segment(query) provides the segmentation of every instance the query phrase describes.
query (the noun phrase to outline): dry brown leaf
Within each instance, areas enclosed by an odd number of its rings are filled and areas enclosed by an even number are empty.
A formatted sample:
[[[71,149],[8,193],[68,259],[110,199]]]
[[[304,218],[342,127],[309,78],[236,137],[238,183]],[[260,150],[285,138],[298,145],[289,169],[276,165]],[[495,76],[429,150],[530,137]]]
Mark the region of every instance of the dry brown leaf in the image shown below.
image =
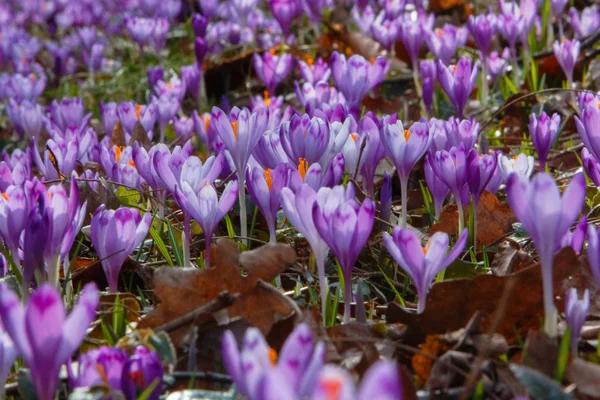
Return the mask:
[[[404,338],[406,343],[413,344],[423,343],[427,335],[444,333],[465,327],[475,313],[479,311],[481,318],[481,329],[486,332],[490,329],[497,311],[501,305],[504,310],[503,316],[492,333],[498,333],[504,335],[509,343],[514,343],[517,334],[525,336],[530,329],[538,329],[543,316],[542,280],[540,265],[535,265],[515,274],[502,277],[491,275],[482,275],[470,280],[462,279],[442,282],[434,285],[429,292],[425,312],[419,315],[406,310],[396,303],[389,303],[385,319],[390,323],[400,322],[408,326]],[[555,258],[553,272],[554,284],[555,304],[560,312],[564,309],[564,293],[571,287],[576,287],[580,293],[586,288],[591,289],[591,295],[594,300],[597,291],[588,266],[584,258],[576,256],[571,247],[561,250]],[[502,298],[506,298],[506,304],[499,304]],[[505,288],[509,288],[509,293],[504,293]],[[593,299],[590,313],[594,307]]]
[[[534,264],[534,260],[530,254],[518,248],[518,244],[515,246],[511,245],[511,241],[506,241],[498,245],[498,251],[494,256],[491,266],[492,274],[499,276],[504,276],[521,271],[525,268]]]
[[[130,141],[131,144],[138,142],[140,146],[141,146],[147,149],[149,148],[151,144],[150,140],[146,131],[140,122],[141,121],[136,121],[132,133]]]
[[[449,346],[440,335],[428,335],[425,340],[420,349],[420,352],[415,354],[410,362],[415,373],[415,377],[419,386],[423,386],[429,378],[432,367],[437,357],[449,350]]]
[[[506,234],[512,231],[512,224],[518,221],[508,206],[500,202],[496,196],[486,191],[484,191],[481,197],[477,214],[477,240],[479,245],[490,245]],[[457,234],[458,224],[458,211],[456,205],[448,205],[442,210],[442,214],[439,222],[431,226],[430,230],[430,234],[437,232],[443,232],[453,235]],[[465,220],[468,221],[469,215],[469,209],[465,207]]]
[[[110,144],[111,148],[114,146],[123,147],[127,145],[125,137],[125,133],[122,124],[120,120],[118,120],[112,132]]]
[[[215,266],[207,269],[162,267],[154,272],[153,288],[161,303],[141,321],[140,328],[155,328],[202,306],[224,292],[241,295],[227,310],[229,318],[241,317],[267,335],[274,323],[299,311],[294,302],[264,281],[270,281],[296,261],[295,249],[283,244],[267,245],[240,255],[236,244],[229,240],[220,240],[215,247],[216,251]],[[173,332],[172,337],[175,344],[179,346],[190,327],[184,327]],[[241,274],[241,266],[247,271],[248,275],[244,278]]]

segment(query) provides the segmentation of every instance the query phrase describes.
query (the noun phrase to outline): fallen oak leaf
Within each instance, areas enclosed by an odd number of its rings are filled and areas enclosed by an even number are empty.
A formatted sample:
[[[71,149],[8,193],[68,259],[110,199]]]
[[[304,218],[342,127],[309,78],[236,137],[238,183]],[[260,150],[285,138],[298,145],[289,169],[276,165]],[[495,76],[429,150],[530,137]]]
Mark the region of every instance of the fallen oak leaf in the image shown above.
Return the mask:
[[[214,248],[216,253],[215,266],[207,269],[162,267],[154,271],[153,287],[160,304],[141,321],[140,328],[155,328],[205,305],[223,293],[239,294],[231,306],[226,308],[229,318],[241,317],[267,335],[273,325],[279,320],[294,314],[299,314],[299,310],[293,301],[265,282],[273,279],[297,259],[293,248],[284,244],[266,245],[254,250],[240,254],[236,244],[229,240],[219,240]],[[183,347],[190,325],[172,331],[172,339],[176,345]],[[247,272],[247,276],[240,275],[242,266]]]
[[[481,330],[489,333],[498,333],[504,335],[509,343],[515,343],[517,333],[523,337],[529,329],[538,329],[542,318],[543,302],[541,268],[539,264],[507,276],[482,275],[470,280],[462,279],[441,282],[434,285],[428,293],[425,311],[421,315],[407,311],[395,302],[388,305],[385,319],[389,323],[401,322],[407,326],[404,338],[405,343],[415,345],[423,342],[427,335],[444,333],[465,327],[475,312],[481,313]],[[555,258],[553,271],[554,293],[561,300],[554,299],[559,312],[564,309],[564,301],[562,297],[569,287],[577,287],[580,292],[585,288],[591,288],[596,293],[593,281],[589,267],[582,257],[578,257],[570,247],[560,251]],[[505,308],[504,317],[497,325],[493,332],[487,332],[494,322],[494,315],[501,305]],[[506,296],[504,292],[506,286],[512,286],[511,294]],[[506,304],[499,304],[503,296],[506,300]]]
[[[477,242],[481,245],[490,245],[503,236],[512,231],[512,225],[518,221],[508,206],[500,202],[498,198],[489,192],[484,191],[481,197],[477,212]],[[431,235],[437,232],[444,232],[450,235],[456,235],[458,227],[458,210],[456,205],[448,205],[443,209],[439,222],[431,226],[430,231]],[[469,209],[465,207],[465,221],[469,218]]]

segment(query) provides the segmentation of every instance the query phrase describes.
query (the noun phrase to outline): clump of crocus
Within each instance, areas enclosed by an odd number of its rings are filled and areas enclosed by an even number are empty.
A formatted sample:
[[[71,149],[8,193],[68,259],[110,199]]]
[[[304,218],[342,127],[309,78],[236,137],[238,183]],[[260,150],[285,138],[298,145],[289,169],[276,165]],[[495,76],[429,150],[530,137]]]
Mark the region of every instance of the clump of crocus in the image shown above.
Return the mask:
[[[573,73],[575,65],[579,56],[580,48],[580,42],[577,40],[568,40],[564,39],[560,42],[554,42],[553,47],[554,54],[562,69],[567,79],[568,86],[572,88],[573,80]]]
[[[85,286],[80,295],[77,303],[67,318],[62,298],[53,286],[45,284],[38,287],[29,299],[26,306],[22,305],[16,294],[5,285],[0,285],[0,317],[4,328],[13,341],[18,353],[29,368],[32,382],[39,400],[50,400],[54,398],[62,365],[68,362],[85,337],[88,328],[96,316],[96,311],[99,301],[98,291],[94,283]]]
[[[139,211],[133,208],[120,207],[116,210],[105,210],[105,206],[101,205],[94,213],[91,223],[91,238],[94,248],[100,259],[109,285],[110,291],[114,293],[118,292],[118,280],[121,267],[131,252],[141,244],[148,232],[152,218],[151,213],[145,213],[142,218]]]
[[[426,123],[419,122],[414,124],[408,129],[404,129],[402,122],[399,120],[392,120],[391,117],[385,117],[382,122],[381,141],[385,147],[386,153],[396,168],[400,180],[402,201],[402,214],[400,222],[401,226],[406,226],[407,220],[407,211],[408,181],[409,175],[414,166],[423,156],[429,148],[432,138],[430,131]]]
[[[175,197],[182,208],[193,218],[199,223],[203,230],[205,238],[205,244],[206,254],[204,263],[206,267],[210,267],[210,250],[214,231],[221,220],[225,215],[233,206],[238,196],[238,181],[228,182],[219,200],[215,189],[210,181],[197,181],[190,183],[182,180],[181,187],[175,185]]]
[[[236,108],[232,109],[229,117],[221,108],[213,107],[211,120],[216,130],[219,134],[226,148],[230,153],[237,172],[239,187],[240,219],[241,233],[242,239],[245,241],[247,237],[247,221],[245,195],[244,185],[245,185],[246,170],[249,158],[266,129],[269,117],[269,112],[268,108],[262,107],[251,113],[248,109],[240,110]]]
[[[561,121],[560,115],[556,113],[553,114],[551,118],[544,112],[538,118],[533,112],[530,116],[529,123],[529,131],[535,148],[538,154],[538,158],[540,163],[540,170],[545,172],[547,158],[550,150],[558,135]]]
[[[548,336],[555,337],[557,332],[557,312],[554,302],[553,280],[552,275],[554,254],[561,240],[579,215],[586,196],[586,184],[584,174],[580,173],[576,174],[562,196],[553,178],[545,173],[538,173],[531,182],[526,178],[517,174],[513,174],[509,177],[506,190],[509,205],[517,218],[529,234],[539,255],[542,268],[544,308],[545,314],[545,329]]]
[[[222,353],[224,366],[240,393],[251,399],[262,398],[259,394],[263,385],[262,381],[273,372],[282,379],[280,383],[292,397],[286,397],[281,393],[279,398],[305,398],[311,395],[325,360],[325,345],[321,342],[314,343],[310,328],[305,324],[299,324],[287,338],[279,354],[269,347],[262,333],[256,328],[248,328],[245,332],[241,349],[238,346],[236,339],[231,331],[226,331],[223,337],[222,346]]]
[[[447,234],[438,232],[433,235],[425,247],[421,247],[421,242],[416,232],[408,228],[395,227],[391,235],[384,231],[383,239],[387,249],[397,263],[413,279],[418,295],[418,313],[422,313],[425,309],[427,292],[438,274],[452,263],[462,253],[468,238],[468,229],[463,230],[451,251],[447,254],[449,239]]]
[[[139,399],[142,394],[153,384],[154,388],[146,398],[149,400],[158,400],[162,391],[162,387],[164,370],[160,359],[157,353],[143,346],[137,346],[132,355],[123,367],[121,379],[121,389],[126,399],[127,400]]]
[[[312,213],[315,226],[320,236],[328,245],[339,261],[344,277],[344,293],[345,297],[344,322],[350,322],[350,316],[352,293],[352,281],[351,273],[361,251],[368,241],[373,226],[376,209],[372,201],[367,197],[360,206],[354,199],[354,186],[349,184],[347,190],[342,186],[337,186],[330,190],[323,188],[317,193],[317,200],[313,205]]]
[[[572,288],[566,293],[565,304],[565,318],[571,335],[570,339],[571,353],[576,356],[578,353],[578,343],[582,328],[588,313],[590,304],[590,294],[588,288],[584,292],[583,299],[579,300],[576,288]]]
[[[456,65],[448,66],[444,65],[439,59],[437,63],[437,68],[438,80],[442,88],[456,109],[459,118],[463,118],[463,112],[470,95],[474,88],[476,83],[478,72],[479,60],[474,66],[469,58],[465,57],[461,57]]]

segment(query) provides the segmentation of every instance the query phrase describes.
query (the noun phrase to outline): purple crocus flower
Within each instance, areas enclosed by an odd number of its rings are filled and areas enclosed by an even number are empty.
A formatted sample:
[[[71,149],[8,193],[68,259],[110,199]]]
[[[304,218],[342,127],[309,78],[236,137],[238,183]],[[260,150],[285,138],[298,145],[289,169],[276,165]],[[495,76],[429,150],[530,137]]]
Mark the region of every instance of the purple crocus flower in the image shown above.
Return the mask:
[[[345,298],[344,321],[349,323],[352,294],[352,286],[351,273],[361,251],[368,241],[373,226],[376,209],[372,201],[367,197],[360,206],[350,195],[354,193],[354,187],[349,184],[348,189],[338,186],[329,191],[322,189],[317,193],[318,200],[313,204],[312,214],[315,226],[321,237],[331,249],[338,259],[344,275],[344,292]]]
[[[504,49],[501,55],[496,51],[492,51],[489,56],[486,60],[487,64],[487,71],[490,76],[491,82],[495,82],[497,77],[505,72],[510,63],[510,52],[508,48],[504,48]]]
[[[323,81],[327,82],[331,75],[331,71],[328,64],[321,58],[319,58],[315,61],[310,57],[306,62],[298,59],[298,63],[300,70],[301,75],[303,80],[314,85],[319,81]]]
[[[467,159],[467,183],[472,196],[473,202],[476,210],[479,203],[480,198],[483,192],[492,178],[497,167],[497,162],[498,158],[497,154],[491,154],[479,155],[476,150],[472,149],[468,154]]]
[[[145,238],[148,232],[152,218],[151,213],[145,213],[143,218],[137,209],[122,207],[116,210],[105,210],[105,206],[101,205],[95,212],[91,221],[91,238],[95,249],[101,261],[111,292],[118,293],[118,284],[119,272],[123,264],[132,251],[140,245]]]
[[[448,151],[444,150],[435,152],[430,159],[431,166],[436,175],[449,189],[456,201],[459,215],[459,230],[462,231],[464,220],[464,212],[463,208],[464,204],[462,194],[467,181],[468,164],[467,162],[469,153],[462,144],[457,147],[453,147]]]
[[[421,60],[419,63],[419,73],[421,77],[422,81],[422,95],[424,104],[428,112],[431,112],[431,107],[433,102],[433,98],[435,86],[437,79],[437,75],[435,61],[431,59],[427,60]]]
[[[101,147],[100,162],[103,168],[110,180],[119,183],[121,183],[128,187],[132,187],[141,190],[141,186],[140,177],[136,167],[131,158],[132,148],[128,146],[124,148],[117,146],[113,146],[113,148],[109,150],[105,147]]]
[[[517,174],[512,174],[508,179],[506,191],[509,205],[517,218],[531,237],[539,255],[542,268],[546,332],[552,337],[556,336],[556,323],[557,313],[554,303],[552,275],[553,259],[555,251],[560,241],[570,228],[579,214],[586,195],[586,184],[584,174],[580,173],[575,175],[562,197],[558,188],[552,177],[545,173],[537,173],[531,182],[527,179]]]
[[[369,91],[381,83],[385,77],[389,68],[389,64],[384,56],[380,56],[370,62],[358,54],[353,55],[347,61],[345,56],[335,51],[331,57],[330,64],[333,77],[337,87],[351,107],[357,108],[362,100]]]
[[[100,115],[105,135],[111,136],[114,129],[119,119],[117,112],[117,104],[113,102],[105,103],[101,102],[100,107]]]
[[[438,232],[433,235],[426,246],[422,247],[418,234],[410,228],[395,227],[391,235],[386,232],[383,233],[383,240],[389,253],[403,270],[409,275],[414,282],[418,296],[418,313],[424,312],[426,304],[426,298],[429,288],[439,272],[449,266],[463,251],[468,238],[468,230],[464,228],[451,251],[447,254],[449,239],[446,233]]]
[[[579,255],[582,251],[588,227],[587,216],[583,215],[573,231],[574,232],[568,231],[562,239],[557,251],[565,247],[570,247]]]
[[[166,45],[166,39],[170,28],[170,24],[167,18],[156,18],[154,28],[151,35],[151,44],[155,52],[159,53]]]
[[[325,272],[325,261],[329,248],[326,242],[319,234],[315,225],[312,212],[313,206],[317,200],[317,193],[314,188],[307,184],[303,184],[297,189],[295,193],[289,188],[283,188],[281,192],[281,203],[284,213],[291,223],[308,241],[315,256],[316,264],[319,277],[321,300],[322,317],[325,318],[325,310],[327,302],[327,297],[328,287]],[[332,189],[326,188],[323,193],[328,193]],[[351,194],[347,190],[346,195]],[[323,194],[322,198],[327,198]]]
[[[151,18],[135,17],[129,17],[125,19],[125,26],[129,33],[133,41],[137,43],[140,47],[143,58],[143,47],[149,43],[151,39],[156,23],[155,19]]]
[[[456,65],[448,67],[438,60],[437,65],[437,69],[438,79],[442,88],[456,109],[459,118],[463,118],[463,111],[469,97],[475,86],[478,72],[479,61],[473,66],[471,60],[466,57],[461,57]]]
[[[20,125],[25,135],[29,138],[35,138],[37,142],[40,137],[43,125],[43,114],[41,106],[30,102],[26,100],[20,104]]]
[[[177,75],[173,75],[168,82],[162,81],[164,80],[159,80],[154,87],[154,90],[157,96],[162,96],[166,95],[177,99],[181,102],[185,94],[186,89],[185,82],[180,79]]]
[[[219,0],[198,0],[198,3],[203,14],[209,19],[210,19],[214,18],[217,14],[218,7],[219,5]]]
[[[238,391],[243,395],[252,399],[260,398],[261,387],[265,389],[262,380],[273,372],[282,373],[275,376],[282,377],[285,388],[293,397],[304,398],[311,395],[317,379],[325,361],[325,347],[323,342],[314,343],[312,334],[308,325],[299,323],[286,340],[279,355],[269,347],[262,333],[256,328],[248,328],[245,332],[242,345],[240,349],[232,332],[226,330],[222,340],[222,355],[225,368],[231,377]]]
[[[2,329],[0,327],[0,392],[0,396],[4,396],[4,389],[6,381],[11,371],[12,367],[18,356],[18,351],[9,335]],[[4,260],[5,264],[6,262],[5,258]],[[6,269],[6,263],[5,266]]]
[[[386,13],[383,9],[378,15],[371,26],[371,32],[375,40],[380,43],[383,48],[389,52],[397,39],[398,35],[399,27],[399,23],[395,20],[391,20],[386,18]],[[386,4],[388,3],[386,0]]]
[[[194,42],[194,52],[196,59],[196,63],[199,65],[203,65],[205,57],[209,49],[207,43],[206,39],[199,37],[197,37]]]
[[[148,132],[148,136],[151,140],[153,133],[152,131],[157,118],[157,106],[153,103],[146,105],[136,104],[132,102],[122,102],[117,107],[117,115],[118,115],[126,134],[131,135],[137,121],[139,121],[146,132]]]
[[[380,162],[385,156],[385,147],[381,140],[380,131],[376,117],[368,114],[358,123],[358,129],[359,135],[363,138],[359,144],[365,143],[360,156],[360,172],[362,181],[363,189],[369,196],[373,198],[375,189],[374,190],[375,173]]]
[[[239,110],[238,108],[232,109],[229,118],[222,109],[213,106],[212,113],[212,122],[220,136],[225,146],[230,153],[238,175],[238,181],[241,186],[239,192],[241,236],[247,237],[247,221],[244,186],[245,180],[245,173],[249,158],[252,152],[265,131],[269,117],[269,112],[268,108],[260,108],[256,111],[251,113],[248,109]]]
[[[400,120],[394,121],[389,117],[385,117],[382,121],[383,127],[380,133],[382,142],[385,148],[387,155],[395,166],[399,176],[401,185],[402,207],[402,217],[400,222],[402,226],[406,226],[407,212],[408,177],[412,169],[428,150],[431,143],[432,136],[426,123],[419,122],[415,123],[408,129],[404,129],[402,122]]]
[[[24,165],[19,162],[16,163],[15,167],[11,169],[10,165],[4,161],[0,161],[0,192],[5,192],[9,186],[14,185],[18,186],[22,186],[24,182],[28,177],[28,173],[27,169]]]
[[[545,172],[546,163],[549,152],[558,135],[561,121],[560,115],[556,113],[553,114],[551,118],[544,112],[538,118],[533,112],[530,116],[529,121],[529,131],[535,148],[538,154],[538,158],[540,163],[540,170]]]
[[[578,353],[578,346],[579,338],[589,310],[590,302],[590,294],[588,288],[584,292],[583,299],[579,300],[576,288],[572,288],[566,293],[565,304],[565,317],[567,324],[571,331],[571,341],[570,345],[571,349],[571,353],[576,357]]]
[[[596,101],[592,101],[585,106],[579,119],[576,115],[575,117],[576,127],[579,134],[586,147],[596,160],[600,159],[600,129],[598,128],[600,125],[600,111],[599,107],[595,105]]]
[[[553,47],[554,54],[564,73],[570,86],[572,85],[573,79],[573,73],[575,65],[579,56],[580,48],[580,42],[577,40],[569,40],[563,39],[561,42],[555,41]]]
[[[403,44],[403,45],[407,52],[412,64],[413,70],[416,70],[420,52],[425,38],[424,29],[420,21],[407,18],[405,18],[400,25],[399,33],[399,37]]]
[[[425,176],[425,180],[431,194],[432,199],[434,203],[435,210],[435,214],[434,218],[437,220],[439,219],[442,207],[444,202],[448,196],[450,191],[447,185],[441,180],[438,177],[435,173],[431,165],[431,159],[435,156],[430,153],[425,157],[424,170]]]
[[[600,165],[597,159],[584,147],[581,152],[581,157],[583,166],[585,171],[588,176],[592,181],[596,187],[600,187]]]
[[[229,182],[225,187],[220,199],[217,196],[217,192],[210,182],[206,182],[201,186],[202,181],[198,180],[190,183],[184,180],[181,184],[181,188],[175,185],[175,195],[177,200],[189,215],[199,223],[203,230],[205,238],[205,244],[206,254],[204,263],[206,267],[210,267],[210,251],[213,233],[220,221],[234,205],[238,194],[238,181]]]
[[[403,388],[397,366],[394,361],[384,360],[379,360],[372,365],[367,371],[358,389],[355,389],[352,379],[347,370],[336,365],[330,364],[325,365],[319,377],[312,400],[342,399],[347,400],[394,399],[402,399]],[[274,400],[276,397],[267,399]]]
[[[597,5],[593,5],[583,9],[580,15],[577,9],[573,7],[569,11],[570,23],[577,37],[581,39],[590,35],[597,31],[600,27],[600,11]]]
[[[107,387],[112,391],[121,391],[121,380],[123,369],[129,357],[126,351],[115,347],[101,346],[100,348],[91,350],[80,355],[78,359],[78,367],[76,376],[70,375],[69,381],[71,386],[75,388],[80,387],[86,387],[103,385]]]
[[[139,174],[153,190],[153,196],[157,199],[159,210],[159,215],[158,217],[161,221],[164,217],[164,206],[167,193],[166,192],[167,187],[157,173],[153,163],[154,154],[158,151],[166,151],[168,154],[168,149],[155,145],[148,151],[144,148],[140,146],[138,142],[135,142],[132,148],[131,158]]]
[[[259,168],[249,168],[246,172],[246,180],[248,191],[250,196],[265,218],[267,223],[270,236],[270,243],[277,243],[276,233],[277,213],[280,206],[281,191],[286,186],[288,174],[287,172],[288,168],[285,164],[279,164],[273,169],[269,169],[263,170]]]
[[[149,85],[153,88],[159,80],[160,81],[164,80],[164,72],[163,68],[159,66],[154,66],[156,67],[152,67],[148,68],[147,76]]]
[[[157,353],[143,346],[139,345],[135,349],[133,354],[124,365],[121,380],[121,388],[126,400],[131,400],[138,399],[143,392],[151,385],[156,382],[155,386],[151,393],[146,398],[149,400],[158,400],[162,391],[163,376],[164,370],[160,359]]]
[[[188,94],[190,94],[194,100],[194,101],[198,102],[200,94],[200,87],[203,73],[198,66],[199,65],[195,63],[188,66],[181,66],[181,73],[184,85]]]
[[[489,14],[483,14],[475,16],[471,15],[468,19],[467,28],[474,39],[478,49],[481,53],[482,59],[486,58],[489,52],[490,46],[496,30],[496,16],[491,13]]]
[[[6,191],[1,194],[0,203],[0,233],[5,245],[10,252],[14,262],[18,263],[19,258],[18,254],[19,240],[21,234],[25,228],[30,207],[29,200],[24,188],[20,186],[9,186]]]
[[[363,33],[369,33],[373,22],[375,18],[375,13],[372,7],[369,5],[361,9],[356,4],[351,10],[351,15],[353,20],[359,29]]]
[[[599,233],[597,228],[593,224],[589,224],[587,228],[587,252],[589,264],[597,285],[600,285],[600,246]]]
[[[174,121],[173,126],[176,136],[186,140],[192,137],[194,133],[194,120],[186,116],[182,116]]]
[[[159,140],[161,143],[164,142],[165,133],[168,126],[175,116],[180,108],[181,104],[177,98],[165,94],[159,97],[153,97],[152,104],[156,106],[158,125],[159,123],[160,136]]]
[[[283,148],[291,160],[305,159],[310,164],[318,162],[326,151],[329,144],[331,134],[329,128],[329,124],[321,118],[315,117],[311,118],[306,114],[300,116],[295,114],[288,123],[283,124],[280,130],[281,142]]]
[[[516,156],[512,157],[501,155],[498,164],[498,168],[500,169],[502,176],[504,182],[506,182],[511,174],[515,173],[524,177],[528,178],[532,175],[534,168],[534,160],[533,156],[528,156],[523,153],[521,153]]]
[[[426,31],[424,38],[429,49],[443,64],[449,64],[454,56],[458,48],[464,46],[466,43],[468,32],[466,28],[462,27],[457,27],[446,23],[442,28],[438,28],[433,31]]]
[[[455,146],[459,147],[462,143],[467,151],[473,148],[477,142],[479,134],[479,123],[472,119],[467,119],[461,120],[452,116],[444,124],[445,133],[450,147]]]
[[[203,37],[206,36],[207,29],[209,21],[207,17],[204,15],[199,13],[195,13],[192,18],[192,26],[195,36],[199,37]]]
[[[274,18],[276,19],[280,26],[285,36],[288,36],[292,22],[298,13],[298,2],[295,0],[269,0],[269,6]]]
[[[253,61],[254,68],[259,78],[266,86],[269,93],[274,95],[276,87],[287,77],[291,70],[293,65],[293,56],[287,52],[280,55],[275,55],[275,51],[272,50],[264,53],[262,57],[258,54],[254,54]]]
[[[39,400],[52,400],[55,395],[61,366],[68,362],[85,337],[87,330],[91,323],[96,317],[96,311],[99,301],[98,290],[92,282],[84,287],[75,306],[67,318],[65,311],[62,298],[52,285],[42,285],[32,294],[26,306],[22,305],[17,295],[5,285],[0,285],[0,317],[4,328],[13,341],[18,353],[30,369],[32,382]]]

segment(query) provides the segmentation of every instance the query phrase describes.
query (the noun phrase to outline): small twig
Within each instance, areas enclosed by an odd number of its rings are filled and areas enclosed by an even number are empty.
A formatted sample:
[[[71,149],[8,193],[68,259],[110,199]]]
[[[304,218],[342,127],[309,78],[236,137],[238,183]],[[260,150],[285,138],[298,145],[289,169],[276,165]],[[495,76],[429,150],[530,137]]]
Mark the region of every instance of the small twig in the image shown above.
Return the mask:
[[[217,298],[194,310],[185,314],[154,329],[155,332],[164,331],[168,333],[176,330],[194,321],[200,316],[204,314],[211,314],[222,309],[230,306],[241,295],[237,294],[232,294],[225,291],[220,294]]]

